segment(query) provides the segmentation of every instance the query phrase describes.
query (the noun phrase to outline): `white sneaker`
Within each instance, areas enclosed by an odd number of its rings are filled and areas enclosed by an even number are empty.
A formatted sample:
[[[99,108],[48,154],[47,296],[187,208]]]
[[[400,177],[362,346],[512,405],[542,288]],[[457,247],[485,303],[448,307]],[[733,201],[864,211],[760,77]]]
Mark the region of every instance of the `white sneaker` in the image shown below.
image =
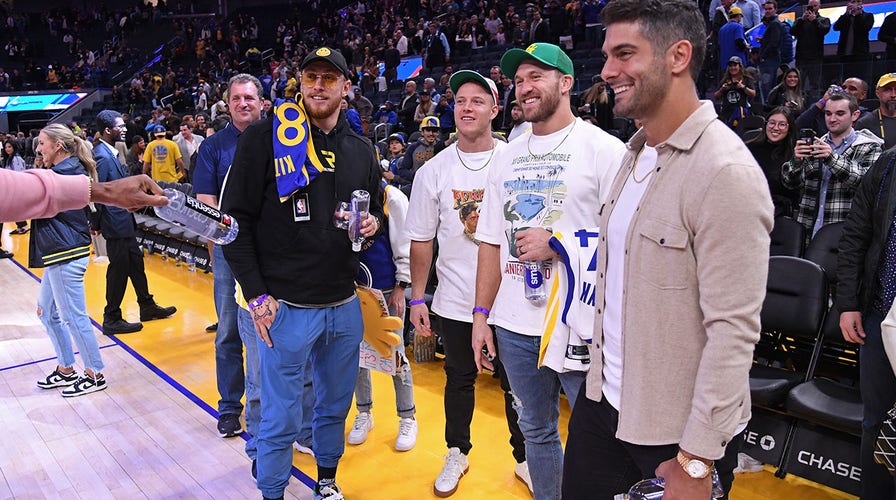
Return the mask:
[[[305,446],[296,441],[296,442],[293,443],[295,450],[301,453],[309,455],[313,457],[315,456],[313,451],[310,446]]]
[[[457,489],[460,478],[469,470],[469,463],[466,455],[462,454],[457,446],[449,449],[449,453],[445,458],[445,464],[434,484],[434,492],[436,496],[444,498],[453,494]]]
[[[355,419],[351,430],[348,435],[347,441],[349,444],[356,445],[362,444],[366,441],[368,433],[374,426],[373,414],[369,412],[360,412]]]
[[[526,461],[515,465],[514,471],[516,478],[525,484],[530,492],[530,494],[534,494],[534,493],[530,476],[528,466]]]
[[[401,418],[399,424],[399,430],[395,445],[396,451],[408,451],[415,447],[418,431],[418,425],[416,420],[412,418]]]
[[[93,262],[98,264],[103,263],[109,263],[109,260],[107,256],[98,256],[94,257]]]
[[[747,473],[758,472],[764,470],[764,466],[763,463],[744,453],[738,453],[738,466],[732,471],[735,473]]]

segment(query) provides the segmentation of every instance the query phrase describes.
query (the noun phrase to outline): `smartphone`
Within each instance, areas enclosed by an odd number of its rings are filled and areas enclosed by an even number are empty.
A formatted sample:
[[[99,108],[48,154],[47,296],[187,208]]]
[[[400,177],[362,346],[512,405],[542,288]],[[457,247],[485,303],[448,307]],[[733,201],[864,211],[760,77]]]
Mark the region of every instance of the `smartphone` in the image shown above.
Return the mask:
[[[802,128],[799,132],[798,140],[803,142],[807,144],[811,144],[814,143],[815,137],[815,130],[810,128]]]

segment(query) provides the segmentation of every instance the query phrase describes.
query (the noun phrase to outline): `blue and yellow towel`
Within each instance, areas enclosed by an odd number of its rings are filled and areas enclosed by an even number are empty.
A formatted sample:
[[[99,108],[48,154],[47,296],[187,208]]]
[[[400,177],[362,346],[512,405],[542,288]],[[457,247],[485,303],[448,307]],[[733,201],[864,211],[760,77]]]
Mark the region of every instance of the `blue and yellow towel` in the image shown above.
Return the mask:
[[[317,155],[312,139],[309,119],[302,100],[302,96],[298,95],[298,101],[280,100],[275,104],[273,122],[273,144],[275,176],[279,198],[281,202],[285,201],[297,191],[309,185],[325,168]]]
[[[572,238],[566,238],[560,231],[555,231],[549,243],[552,249],[560,255],[562,261],[555,264],[555,271],[544,317],[544,331],[541,341],[538,367],[546,366],[560,373],[571,371],[586,371],[590,365],[588,346],[591,342],[594,319],[594,289],[596,274],[596,261],[599,231],[595,229],[581,229],[573,232]]]

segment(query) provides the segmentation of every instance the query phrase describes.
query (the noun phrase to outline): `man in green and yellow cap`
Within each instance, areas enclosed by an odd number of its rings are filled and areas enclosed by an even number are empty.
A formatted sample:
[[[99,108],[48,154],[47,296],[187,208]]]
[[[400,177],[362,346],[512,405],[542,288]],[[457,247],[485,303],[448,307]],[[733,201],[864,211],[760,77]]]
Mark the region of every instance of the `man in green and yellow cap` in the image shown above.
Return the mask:
[[[547,310],[555,311],[574,301],[576,311],[568,316],[594,317],[594,302],[582,301],[573,289],[588,289],[596,277],[585,274],[555,284],[557,277],[578,266],[569,262],[562,264],[560,254],[552,250],[553,238],[576,240],[572,254],[587,253],[588,244],[580,251],[579,239],[596,242],[599,210],[625,150],[623,143],[600,129],[574,116],[570,104],[570,92],[574,84],[573,62],[559,47],[548,43],[534,43],[525,49],[511,49],[504,54],[500,64],[503,74],[513,77],[518,104],[531,129],[512,141],[495,156],[476,232],[479,245],[473,330],[473,352],[477,367],[491,368],[497,342],[513,394],[521,403],[519,424],[525,438],[526,455],[535,499],[560,498],[563,453],[558,427],[560,387],[567,394],[570,405],[574,405],[590,361],[586,345],[590,340],[591,325],[576,333],[560,322],[545,321]],[[535,301],[526,291],[527,283],[542,281],[545,292],[557,290]],[[494,320],[496,334],[489,328],[488,319]],[[583,260],[590,263],[591,252]]]

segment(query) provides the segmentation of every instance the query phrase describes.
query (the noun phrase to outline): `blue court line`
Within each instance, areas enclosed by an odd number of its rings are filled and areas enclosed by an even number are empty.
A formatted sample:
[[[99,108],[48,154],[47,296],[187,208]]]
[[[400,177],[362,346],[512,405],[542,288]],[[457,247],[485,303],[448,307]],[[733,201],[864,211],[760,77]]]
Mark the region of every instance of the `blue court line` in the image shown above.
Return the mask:
[[[128,345],[119,339],[117,335],[106,336],[130,354],[142,364],[207,413],[216,419],[219,417],[219,413],[209,405],[185,387],[149,361]],[[316,485],[316,480],[314,480],[299,469],[293,465],[291,468],[291,475],[313,490]],[[40,284],[41,279],[34,274],[15,259],[9,259],[23,271]],[[251,438],[248,433],[244,431],[239,437],[247,441]],[[91,322],[97,329],[102,330],[102,326],[91,317]],[[3,370],[10,369],[5,367]]]
[[[7,367],[0,368],[0,372],[32,365],[58,359],[55,356],[44,359],[36,360]],[[107,345],[105,346],[100,346],[99,349],[105,349],[111,347],[117,347],[114,345]],[[73,354],[80,354],[78,350]]]

